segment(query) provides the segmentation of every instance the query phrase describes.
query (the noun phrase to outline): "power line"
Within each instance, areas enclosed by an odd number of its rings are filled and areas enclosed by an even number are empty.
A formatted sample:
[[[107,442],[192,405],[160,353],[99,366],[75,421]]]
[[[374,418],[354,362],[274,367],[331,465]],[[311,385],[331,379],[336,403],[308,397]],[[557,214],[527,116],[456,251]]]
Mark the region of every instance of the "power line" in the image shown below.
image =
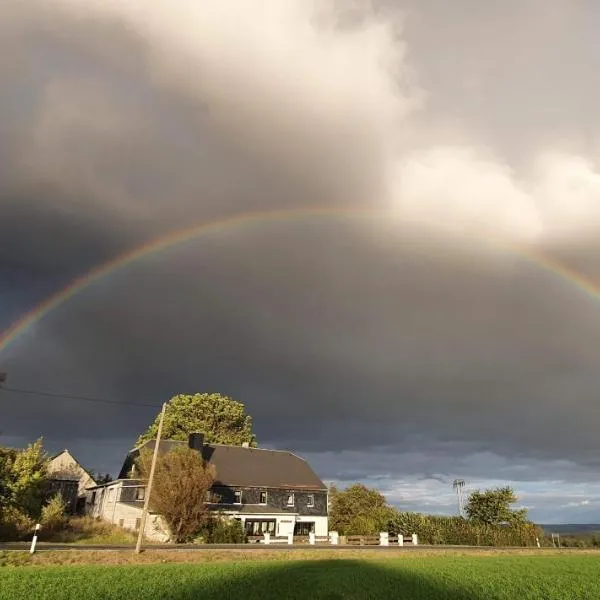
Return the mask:
[[[59,399],[73,400],[118,405],[128,405],[142,407],[160,408],[161,405],[139,402],[124,401],[90,397],[70,394],[64,394],[27,389],[15,388],[5,386],[1,386],[0,389],[3,392],[8,392],[17,394],[21,394]]]

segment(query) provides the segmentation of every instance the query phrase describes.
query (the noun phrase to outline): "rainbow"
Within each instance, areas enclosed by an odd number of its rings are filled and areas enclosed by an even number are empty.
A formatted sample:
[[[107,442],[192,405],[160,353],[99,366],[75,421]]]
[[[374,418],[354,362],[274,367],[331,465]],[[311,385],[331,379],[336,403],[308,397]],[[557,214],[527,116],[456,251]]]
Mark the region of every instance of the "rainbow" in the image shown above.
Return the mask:
[[[0,353],[38,322],[90,286],[138,260],[157,254],[167,249],[196,239],[204,235],[235,229],[250,224],[275,223],[307,218],[310,219],[329,216],[373,216],[383,212],[364,208],[334,207],[330,208],[312,207],[237,214],[173,232],[145,243],[114,258],[94,268],[73,280],[64,288],[52,294],[8,327],[0,336]],[[507,252],[517,255],[543,270],[573,286],[593,299],[600,300],[600,286],[569,267],[531,249],[512,245],[508,245],[487,235],[483,240],[499,245]]]

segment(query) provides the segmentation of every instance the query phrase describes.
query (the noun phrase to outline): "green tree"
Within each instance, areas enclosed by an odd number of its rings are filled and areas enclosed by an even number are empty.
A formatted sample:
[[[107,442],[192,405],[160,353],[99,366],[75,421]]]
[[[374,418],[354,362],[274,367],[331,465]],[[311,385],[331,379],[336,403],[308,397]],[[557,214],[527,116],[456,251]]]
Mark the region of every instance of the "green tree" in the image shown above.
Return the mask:
[[[488,490],[481,491],[477,490],[470,494],[465,510],[469,519],[489,525],[497,525],[505,523],[513,524],[524,523],[527,519],[527,509],[516,510],[511,508],[511,505],[517,502],[518,498],[514,490],[511,487],[507,486]]]
[[[393,509],[387,505],[386,499],[379,491],[369,488],[362,484],[355,484],[343,490],[339,490],[335,487],[331,487],[329,491],[330,503],[329,517],[331,530],[337,531],[343,535],[371,535],[383,531],[387,531],[387,525],[393,514]]]
[[[150,501],[151,508],[165,519],[174,540],[179,543],[191,540],[206,524],[209,517],[205,502],[207,494],[213,484],[215,477],[215,467],[207,463],[198,452],[183,446],[161,455],[157,458]],[[152,452],[143,449],[138,462],[143,478],[147,479],[152,461]]]
[[[256,438],[252,430],[252,418],[246,413],[244,404],[217,393],[200,393],[192,395],[176,395],[168,402],[165,414],[162,435],[163,439],[182,440],[187,440],[190,433],[199,432],[204,433],[206,442],[239,445],[243,443],[248,443],[252,446],[256,446]],[[137,445],[156,437],[160,415],[159,413],[154,421],[137,440]]]
[[[35,518],[39,516],[47,494],[48,484],[48,477],[47,470],[49,462],[49,456],[43,451],[42,438],[21,450],[10,448],[0,448],[0,510],[11,508],[18,510],[31,517]]]

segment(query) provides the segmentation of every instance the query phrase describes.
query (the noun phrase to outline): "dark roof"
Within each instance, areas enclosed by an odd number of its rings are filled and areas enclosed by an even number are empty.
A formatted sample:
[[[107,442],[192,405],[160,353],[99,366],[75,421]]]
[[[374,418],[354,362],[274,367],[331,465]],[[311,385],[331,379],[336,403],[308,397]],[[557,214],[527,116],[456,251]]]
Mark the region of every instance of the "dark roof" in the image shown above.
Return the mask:
[[[213,444],[204,444],[202,454],[205,459],[215,466],[216,472],[215,486],[257,487],[274,488],[287,488],[317,490],[325,490],[326,486],[317,476],[306,461],[289,451],[253,448],[240,446]],[[129,452],[119,475],[119,479],[126,478],[141,448],[154,449],[155,440],[150,440]],[[188,446],[186,441],[164,440],[160,442],[159,453],[165,453],[177,447]]]

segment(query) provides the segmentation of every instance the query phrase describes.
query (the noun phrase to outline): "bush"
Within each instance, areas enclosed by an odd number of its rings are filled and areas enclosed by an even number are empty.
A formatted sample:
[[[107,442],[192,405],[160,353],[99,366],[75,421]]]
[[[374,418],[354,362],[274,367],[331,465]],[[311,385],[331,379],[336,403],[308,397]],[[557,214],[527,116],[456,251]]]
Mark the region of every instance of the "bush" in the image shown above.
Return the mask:
[[[0,516],[0,541],[19,541],[24,539],[32,534],[35,524],[34,520],[21,511],[13,507],[8,507],[3,510]]]
[[[471,545],[476,546],[536,546],[536,537],[542,540],[543,535],[537,526],[529,522],[523,522],[505,526],[490,525],[465,519],[461,517],[451,517],[427,515],[416,513],[396,512],[389,522],[388,527],[389,532],[395,534],[401,533],[405,535],[416,533],[423,544]]]
[[[217,517],[209,520],[205,526],[198,533],[197,541],[201,543],[218,544],[222,544],[233,543],[231,544],[244,543],[247,541],[246,535],[241,521],[233,519],[225,519]]]
[[[44,531],[53,532],[64,529],[68,524],[69,520],[66,514],[66,510],[67,506],[61,494],[58,493],[52,497],[46,505],[42,508],[40,521]]]

